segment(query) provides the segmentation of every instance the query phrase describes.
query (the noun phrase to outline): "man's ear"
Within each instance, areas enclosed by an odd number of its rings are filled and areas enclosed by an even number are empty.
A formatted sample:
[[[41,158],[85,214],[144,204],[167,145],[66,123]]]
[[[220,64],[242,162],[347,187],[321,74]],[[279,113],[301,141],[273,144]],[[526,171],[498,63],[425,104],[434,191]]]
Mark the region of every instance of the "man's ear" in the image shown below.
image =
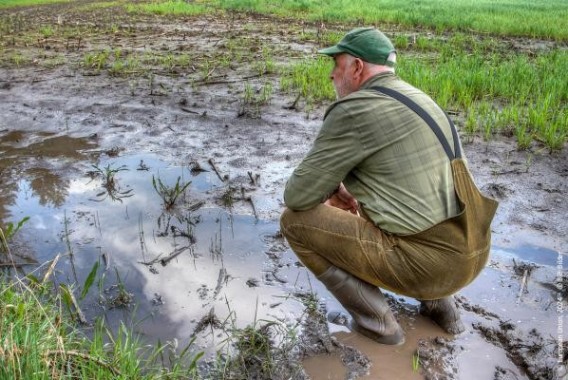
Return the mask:
[[[364,62],[359,58],[355,58],[354,62],[355,66],[355,74],[361,76],[363,72],[364,68]]]

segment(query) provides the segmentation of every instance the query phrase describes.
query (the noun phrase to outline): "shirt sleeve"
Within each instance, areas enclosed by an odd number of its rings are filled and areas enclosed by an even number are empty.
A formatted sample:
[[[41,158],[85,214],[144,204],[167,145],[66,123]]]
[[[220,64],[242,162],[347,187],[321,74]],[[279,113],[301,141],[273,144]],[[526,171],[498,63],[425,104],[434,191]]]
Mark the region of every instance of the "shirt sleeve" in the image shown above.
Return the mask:
[[[288,208],[299,211],[311,209],[327,199],[351,170],[361,161],[364,154],[359,136],[358,125],[354,122],[355,118],[348,112],[348,108],[341,104],[336,104],[326,115],[321,129],[311,149],[303,160],[293,172],[286,185],[284,195],[284,202]]]

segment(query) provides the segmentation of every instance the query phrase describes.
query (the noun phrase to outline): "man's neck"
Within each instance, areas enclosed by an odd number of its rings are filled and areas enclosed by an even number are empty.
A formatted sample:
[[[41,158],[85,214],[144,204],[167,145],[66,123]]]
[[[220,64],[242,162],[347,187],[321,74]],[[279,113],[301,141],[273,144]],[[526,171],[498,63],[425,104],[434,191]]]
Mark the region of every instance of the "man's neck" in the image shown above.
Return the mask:
[[[361,75],[361,80],[359,84],[359,88],[371,78],[383,73],[394,73],[394,68],[389,66],[379,65],[370,65],[366,66],[365,70],[362,76]]]

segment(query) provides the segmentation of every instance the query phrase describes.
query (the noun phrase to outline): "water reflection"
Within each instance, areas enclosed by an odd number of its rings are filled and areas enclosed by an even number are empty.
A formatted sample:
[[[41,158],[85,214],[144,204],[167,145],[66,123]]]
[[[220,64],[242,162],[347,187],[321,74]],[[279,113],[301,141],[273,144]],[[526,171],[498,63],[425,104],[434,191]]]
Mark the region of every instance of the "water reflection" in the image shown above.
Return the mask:
[[[290,314],[302,312],[302,305],[288,296],[296,285],[290,278],[297,279],[299,270],[291,253],[282,247],[277,267],[266,251],[275,249],[273,242],[265,237],[276,235],[278,224],[259,221],[253,216],[233,215],[229,209],[203,206],[212,198],[211,192],[222,193],[226,186],[214,173],[192,170],[188,167],[167,163],[152,155],[137,155],[101,160],[95,164],[106,173],[106,168],[120,169],[113,173],[115,189],[131,191],[117,202],[110,197],[97,197],[106,187],[107,179],[102,175],[93,177],[91,164],[85,161],[80,166],[84,171],[62,185],[66,192],[48,192],[48,198],[58,202],[45,202],[31,187],[35,177],[28,176],[17,181],[14,201],[6,208],[13,219],[30,215],[30,219],[21,237],[32,246],[40,262],[46,262],[61,253],[61,258],[53,275],[56,283],[71,283],[79,293],[92,268],[99,263],[96,289],[91,289],[81,306],[88,320],[103,314],[111,326],[133,318],[141,322],[137,325],[151,339],[179,339],[181,343],[189,341],[204,317],[213,315],[221,321],[237,319],[240,328],[262,317],[294,321]],[[173,186],[180,177],[180,183],[192,183],[178,199],[174,208],[167,209],[152,184],[152,177],[160,178],[164,185]],[[213,328],[230,328],[218,326],[204,329],[201,341],[209,347],[223,341],[216,337],[221,331],[211,334]],[[127,305],[117,301],[119,288],[132,295],[137,310],[133,315]],[[281,280],[277,283],[269,280],[276,277]]]
[[[69,181],[62,178],[58,175],[45,168],[41,168],[31,168],[25,171],[25,175],[29,176],[30,186],[35,195],[39,197],[39,203],[44,206],[49,206],[58,207],[62,206],[68,194],[67,189]]]
[[[5,224],[10,216],[8,206],[15,202],[21,185],[20,180],[26,179],[26,186],[39,201],[39,205],[57,207],[62,206],[68,193],[70,167],[75,163],[89,160],[90,156],[88,152],[96,147],[96,142],[88,138],[75,138],[68,136],[58,136],[53,133],[36,133],[17,131],[10,131],[0,136],[0,223]]]

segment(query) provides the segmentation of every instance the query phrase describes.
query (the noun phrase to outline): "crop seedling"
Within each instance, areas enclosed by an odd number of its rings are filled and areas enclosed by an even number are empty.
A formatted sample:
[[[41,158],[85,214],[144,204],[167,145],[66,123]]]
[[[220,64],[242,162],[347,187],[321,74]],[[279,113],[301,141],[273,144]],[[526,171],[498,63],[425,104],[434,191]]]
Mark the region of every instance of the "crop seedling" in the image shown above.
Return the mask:
[[[180,195],[182,195],[192,182],[183,182],[179,176],[178,177],[174,186],[170,186],[166,185],[162,182],[160,178],[156,178],[152,175],[152,184],[155,190],[161,197],[166,210],[171,210],[174,206],[176,202]]]
[[[110,50],[106,50],[101,52],[93,53],[89,53],[84,56],[83,63],[86,67],[92,68],[99,71],[105,66],[111,54]]]
[[[124,165],[116,168],[112,167],[112,164],[108,164],[106,167],[102,168],[96,165],[92,165],[95,169],[95,171],[91,173],[96,176],[99,175],[103,178],[103,186],[105,191],[96,195],[101,202],[104,198],[108,197],[112,200],[117,200],[121,202],[123,198],[127,198],[135,195],[132,193],[133,189],[122,191],[119,190],[118,185],[116,178],[116,174],[121,171],[126,171],[129,169]]]
[[[418,371],[420,367],[420,357],[418,349],[413,355],[412,358],[412,368],[414,372],[418,372]]]
[[[118,172],[122,171],[126,171],[129,169],[124,165],[117,168],[113,168],[111,163],[106,166],[107,167],[101,168],[96,165],[92,165],[95,169],[95,173],[101,175],[103,179],[104,184],[103,185],[107,190],[112,191],[116,189],[117,183],[115,177]]]

